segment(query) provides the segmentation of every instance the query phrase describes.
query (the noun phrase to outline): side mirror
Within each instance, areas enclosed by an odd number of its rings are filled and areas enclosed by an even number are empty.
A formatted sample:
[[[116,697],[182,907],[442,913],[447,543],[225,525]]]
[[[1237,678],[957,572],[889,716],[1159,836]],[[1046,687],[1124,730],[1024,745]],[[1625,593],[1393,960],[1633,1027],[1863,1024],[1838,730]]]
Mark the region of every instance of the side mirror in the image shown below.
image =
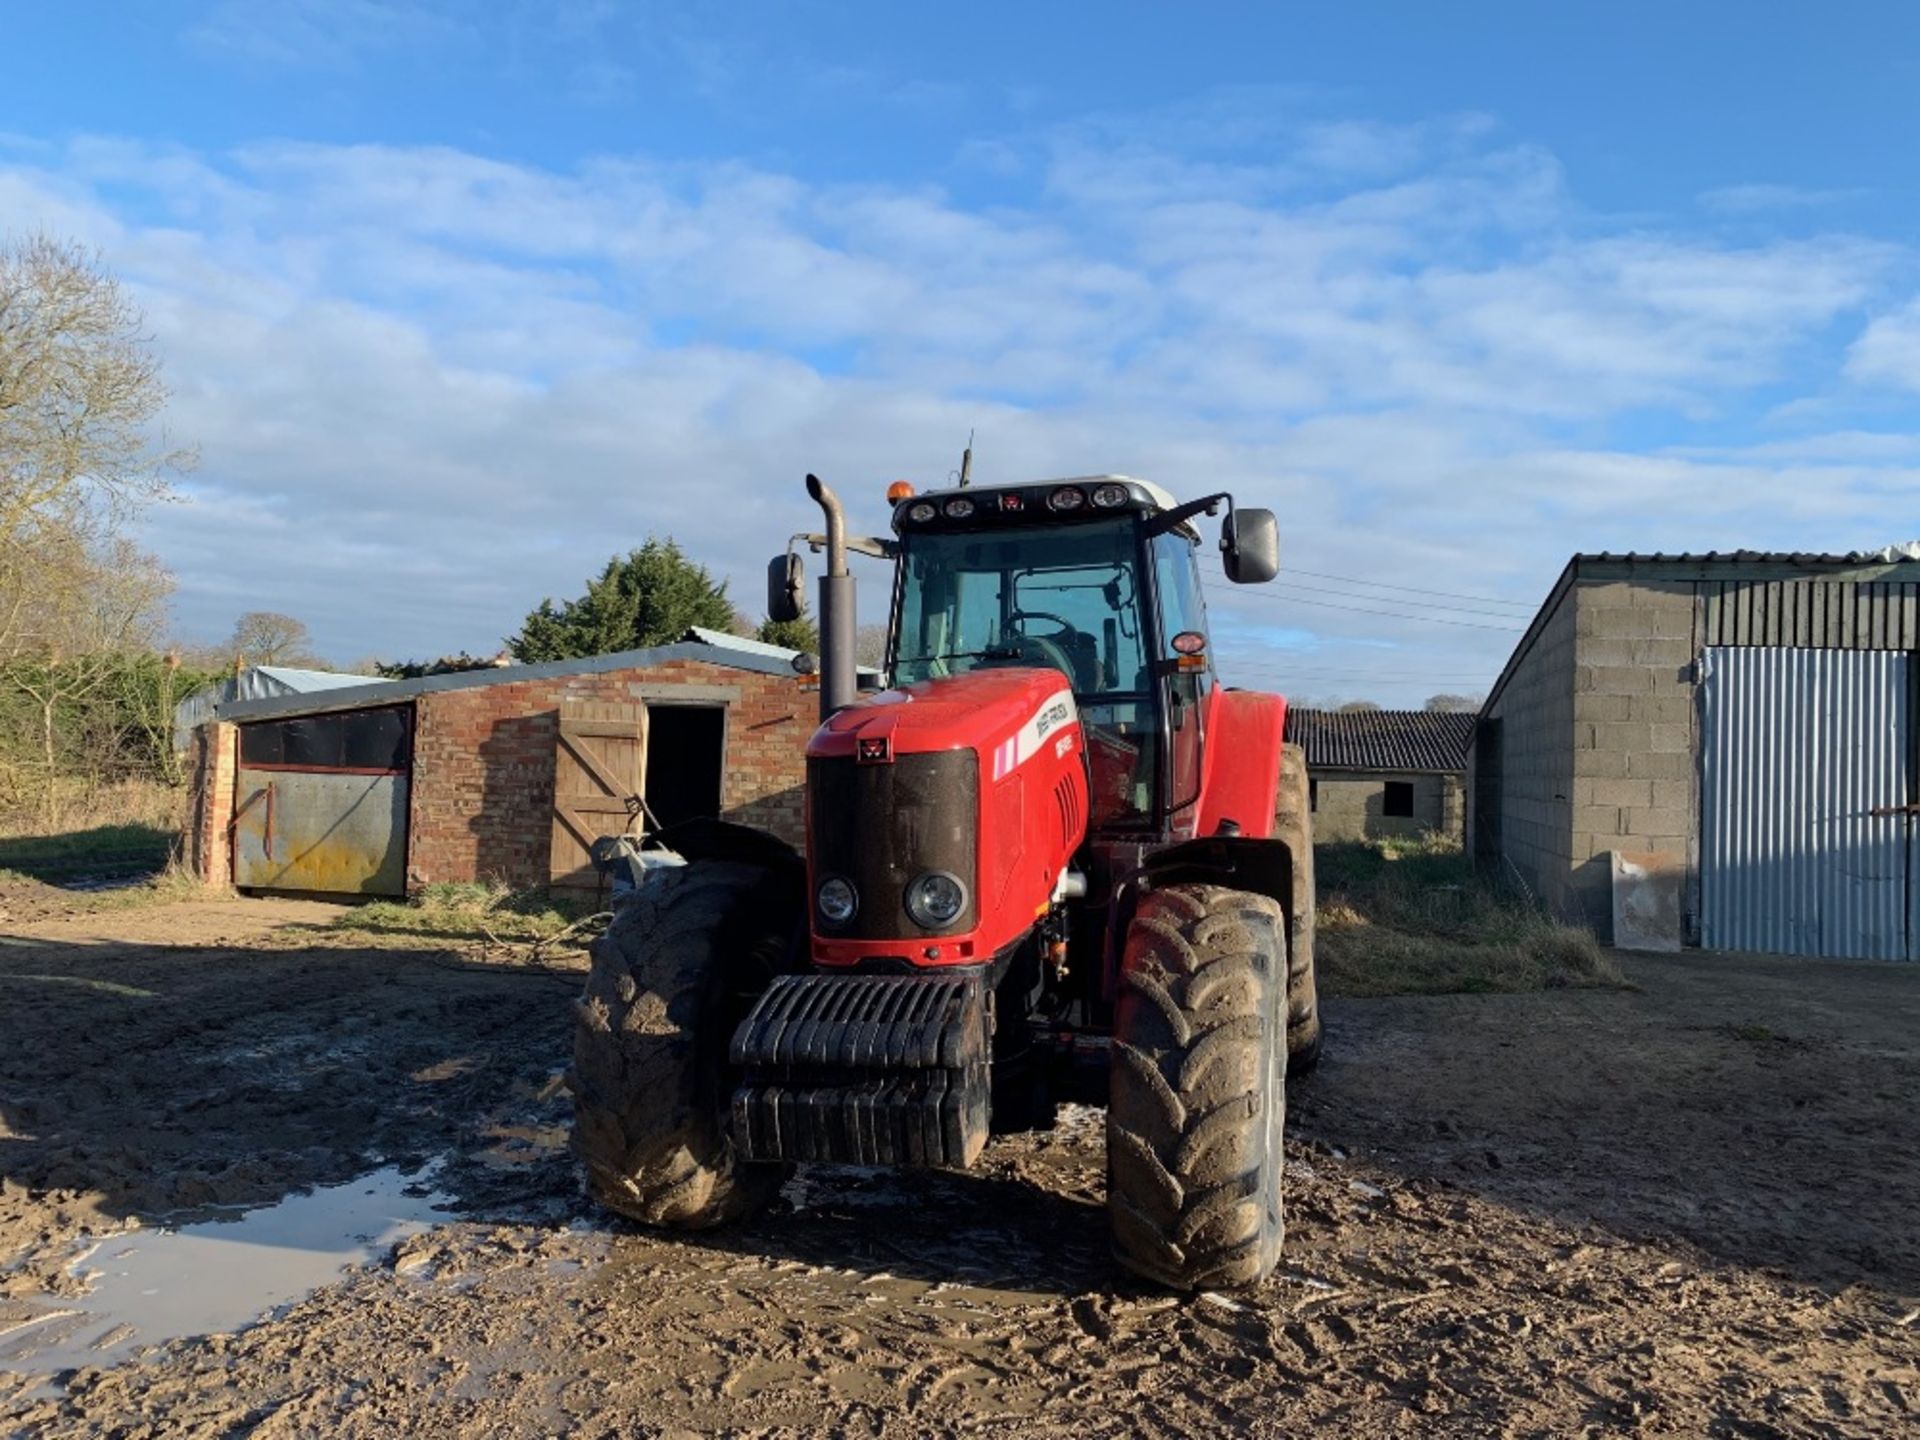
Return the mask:
[[[790,552],[772,558],[768,566],[766,613],[771,621],[784,623],[799,619],[803,611],[804,581],[804,565],[799,555]]]
[[[1233,583],[1263,583],[1277,576],[1279,565],[1279,542],[1276,518],[1271,510],[1239,507],[1231,512],[1224,523],[1220,542],[1225,573]]]

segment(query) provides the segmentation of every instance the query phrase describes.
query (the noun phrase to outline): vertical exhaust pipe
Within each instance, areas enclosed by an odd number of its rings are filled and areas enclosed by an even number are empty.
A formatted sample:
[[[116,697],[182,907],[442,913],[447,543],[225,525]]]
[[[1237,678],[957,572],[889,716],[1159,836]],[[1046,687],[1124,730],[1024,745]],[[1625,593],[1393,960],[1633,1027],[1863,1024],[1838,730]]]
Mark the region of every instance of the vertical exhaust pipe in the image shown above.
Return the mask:
[[[813,474],[806,475],[807,493],[824,511],[828,566],[819,583],[819,620],[821,652],[820,716],[823,722],[838,710],[853,703],[857,693],[855,654],[855,581],[847,566],[845,517],[842,505],[830,487]]]

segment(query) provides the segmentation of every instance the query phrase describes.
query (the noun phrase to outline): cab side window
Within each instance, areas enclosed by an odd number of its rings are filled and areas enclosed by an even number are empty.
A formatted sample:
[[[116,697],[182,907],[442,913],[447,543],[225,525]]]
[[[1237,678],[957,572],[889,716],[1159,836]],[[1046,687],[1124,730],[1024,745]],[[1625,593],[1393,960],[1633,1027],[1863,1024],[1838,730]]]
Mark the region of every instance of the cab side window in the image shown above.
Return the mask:
[[[1152,541],[1161,616],[1163,659],[1172,657],[1171,640],[1187,630],[1206,634],[1206,614],[1192,542],[1177,534],[1167,532]]]

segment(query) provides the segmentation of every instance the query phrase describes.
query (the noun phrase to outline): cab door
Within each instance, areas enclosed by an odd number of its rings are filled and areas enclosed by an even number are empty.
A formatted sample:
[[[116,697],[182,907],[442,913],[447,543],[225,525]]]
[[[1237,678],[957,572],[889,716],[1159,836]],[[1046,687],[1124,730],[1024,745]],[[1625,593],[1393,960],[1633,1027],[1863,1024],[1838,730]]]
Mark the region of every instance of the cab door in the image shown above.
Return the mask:
[[[1202,778],[1203,701],[1213,685],[1211,658],[1205,646],[1206,617],[1193,543],[1175,531],[1155,536],[1151,542],[1159,611],[1158,654],[1156,662],[1165,699],[1169,745],[1167,788],[1170,826],[1176,838],[1190,838],[1197,829]],[[1203,643],[1196,653],[1182,655],[1175,642],[1182,635],[1198,635]]]

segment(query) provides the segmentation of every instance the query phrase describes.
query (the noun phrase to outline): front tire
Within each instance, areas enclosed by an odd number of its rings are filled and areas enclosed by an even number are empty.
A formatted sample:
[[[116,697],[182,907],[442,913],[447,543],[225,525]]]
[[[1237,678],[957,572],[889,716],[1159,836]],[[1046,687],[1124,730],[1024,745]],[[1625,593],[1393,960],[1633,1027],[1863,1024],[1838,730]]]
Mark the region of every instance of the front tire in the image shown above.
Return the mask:
[[[1108,1123],[1108,1202],[1116,1260],[1128,1270],[1178,1290],[1234,1288],[1256,1284],[1273,1270],[1281,1250],[1287,960],[1283,907],[1269,897],[1208,885],[1174,885],[1142,894],[1127,932],[1113,1038]]]
[[[795,921],[793,886],[755,865],[713,861],[660,871],[620,907],[609,930],[593,944],[587,990],[576,1004],[575,1061],[567,1079],[576,1104],[571,1148],[585,1168],[588,1191],[599,1204],[645,1224],[678,1229],[704,1229],[749,1217],[770,1203],[791,1167],[739,1160],[725,1124],[732,1090],[726,1055],[734,1027],[785,964]]]

